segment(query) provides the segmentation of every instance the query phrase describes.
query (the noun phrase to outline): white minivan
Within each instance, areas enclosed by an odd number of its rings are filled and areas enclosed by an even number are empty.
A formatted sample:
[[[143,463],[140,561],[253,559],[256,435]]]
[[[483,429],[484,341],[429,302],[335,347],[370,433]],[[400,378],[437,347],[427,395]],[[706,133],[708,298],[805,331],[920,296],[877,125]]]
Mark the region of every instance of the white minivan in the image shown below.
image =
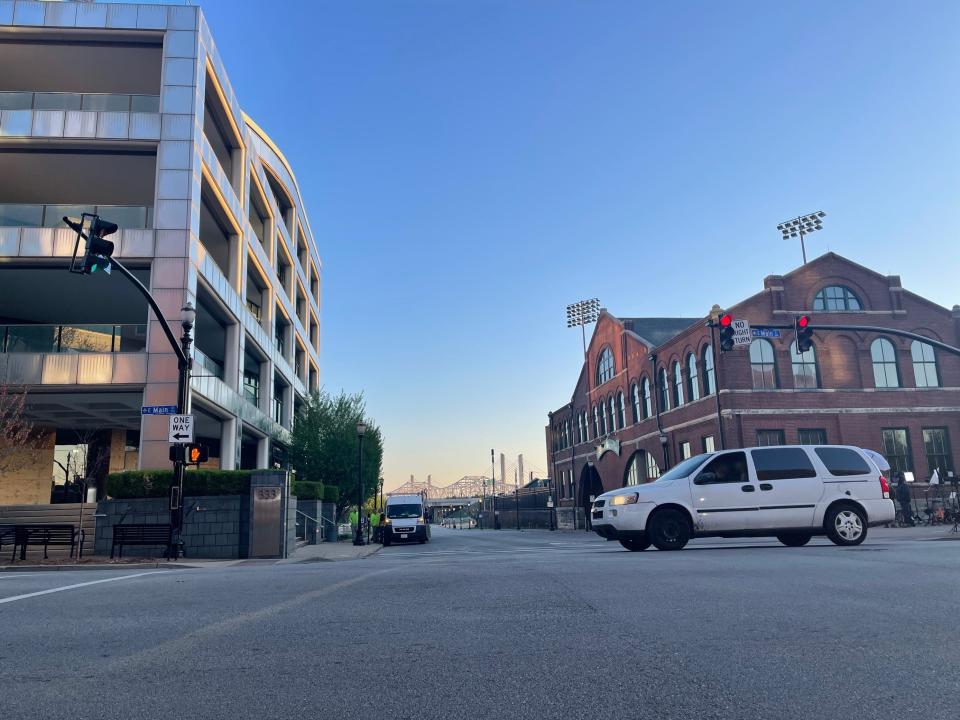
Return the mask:
[[[398,542],[410,542],[417,541],[421,543],[427,542],[431,538],[430,525],[426,518],[426,510],[423,497],[419,495],[390,495],[386,501],[383,540],[383,544],[388,545]]]
[[[602,494],[593,502],[591,519],[594,531],[607,539],[616,539],[628,550],[641,551],[652,545],[662,550],[681,550],[691,538],[712,537],[776,536],[785,546],[803,546],[815,535],[827,535],[836,545],[857,545],[864,541],[869,526],[892,522],[896,514],[886,479],[864,450],[849,446],[776,446],[706,453],[683,461],[652,483],[626,487]]]

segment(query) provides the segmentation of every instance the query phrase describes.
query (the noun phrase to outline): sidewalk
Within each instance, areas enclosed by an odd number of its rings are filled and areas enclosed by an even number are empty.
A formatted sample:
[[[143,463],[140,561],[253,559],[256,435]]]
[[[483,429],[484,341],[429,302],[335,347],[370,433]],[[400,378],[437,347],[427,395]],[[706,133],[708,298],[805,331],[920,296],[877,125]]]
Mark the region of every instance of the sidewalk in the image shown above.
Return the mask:
[[[287,559],[279,561],[279,564],[292,563],[325,562],[331,562],[361,559],[372,555],[380,550],[384,546],[374,543],[361,546],[354,546],[351,541],[341,541],[339,542],[322,542],[315,545],[305,545],[291,552]]]
[[[99,555],[79,561],[63,558],[52,558],[38,563],[29,561],[13,563],[5,562],[0,564],[0,573],[7,572],[71,571],[162,569],[212,569],[230,567],[247,561],[243,560],[185,559],[174,561],[152,558],[127,558],[112,561]]]

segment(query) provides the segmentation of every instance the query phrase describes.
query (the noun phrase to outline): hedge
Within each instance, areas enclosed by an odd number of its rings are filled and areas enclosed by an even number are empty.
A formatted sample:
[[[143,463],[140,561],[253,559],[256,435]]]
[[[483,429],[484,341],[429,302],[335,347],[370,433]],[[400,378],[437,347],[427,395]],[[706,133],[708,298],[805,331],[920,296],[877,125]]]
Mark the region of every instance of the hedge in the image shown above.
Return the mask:
[[[292,484],[292,494],[299,499],[312,500],[319,500],[336,503],[339,498],[339,492],[337,486],[326,486],[319,482],[295,480]]]
[[[145,470],[143,471],[127,471],[109,474],[107,478],[107,493],[110,497],[120,499],[155,498],[168,497],[173,478],[172,470]],[[204,496],[245,495],[249,494],[251,470],[228,471],[207,469],[187,470],[184,481],[184,496]]]

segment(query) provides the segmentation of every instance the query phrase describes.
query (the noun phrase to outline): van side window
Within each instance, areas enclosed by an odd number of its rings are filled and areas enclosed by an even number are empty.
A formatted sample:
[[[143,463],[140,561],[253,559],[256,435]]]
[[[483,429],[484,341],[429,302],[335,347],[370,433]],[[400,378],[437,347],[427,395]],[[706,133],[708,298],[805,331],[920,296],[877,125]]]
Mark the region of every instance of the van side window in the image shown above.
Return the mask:
[[[751,450],[758,481],[765,481],[816,477],[817,474],[809,458],[803,449],[795,447],[780,447],[776,448]]]
[[[832,476],[841,476],[864,475],[871,472],[865,460],[855,451],[848,448],[822,447],[814,450]]]
[[[750,482],[747,469],[746,456],[744,452],[740,451],[720,455],[707,464],[695,479],[695,484],[740,483]]]

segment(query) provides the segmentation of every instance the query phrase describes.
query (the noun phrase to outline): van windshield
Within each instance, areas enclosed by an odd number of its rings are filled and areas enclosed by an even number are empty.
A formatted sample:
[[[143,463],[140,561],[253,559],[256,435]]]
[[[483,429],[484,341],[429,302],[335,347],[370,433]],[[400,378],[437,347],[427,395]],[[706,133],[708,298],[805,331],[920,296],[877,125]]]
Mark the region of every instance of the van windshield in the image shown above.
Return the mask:
[[[386,513],[388,518],[415,518],[420,516],[422,506],[418,504],[393,504],[387,506]]]
[[[656,482],[660,482],[666,480],[671,480],[688,476],[713,455],[712,453],[705,453],[689,458],[677,465],[667,472],[662,475]]]

